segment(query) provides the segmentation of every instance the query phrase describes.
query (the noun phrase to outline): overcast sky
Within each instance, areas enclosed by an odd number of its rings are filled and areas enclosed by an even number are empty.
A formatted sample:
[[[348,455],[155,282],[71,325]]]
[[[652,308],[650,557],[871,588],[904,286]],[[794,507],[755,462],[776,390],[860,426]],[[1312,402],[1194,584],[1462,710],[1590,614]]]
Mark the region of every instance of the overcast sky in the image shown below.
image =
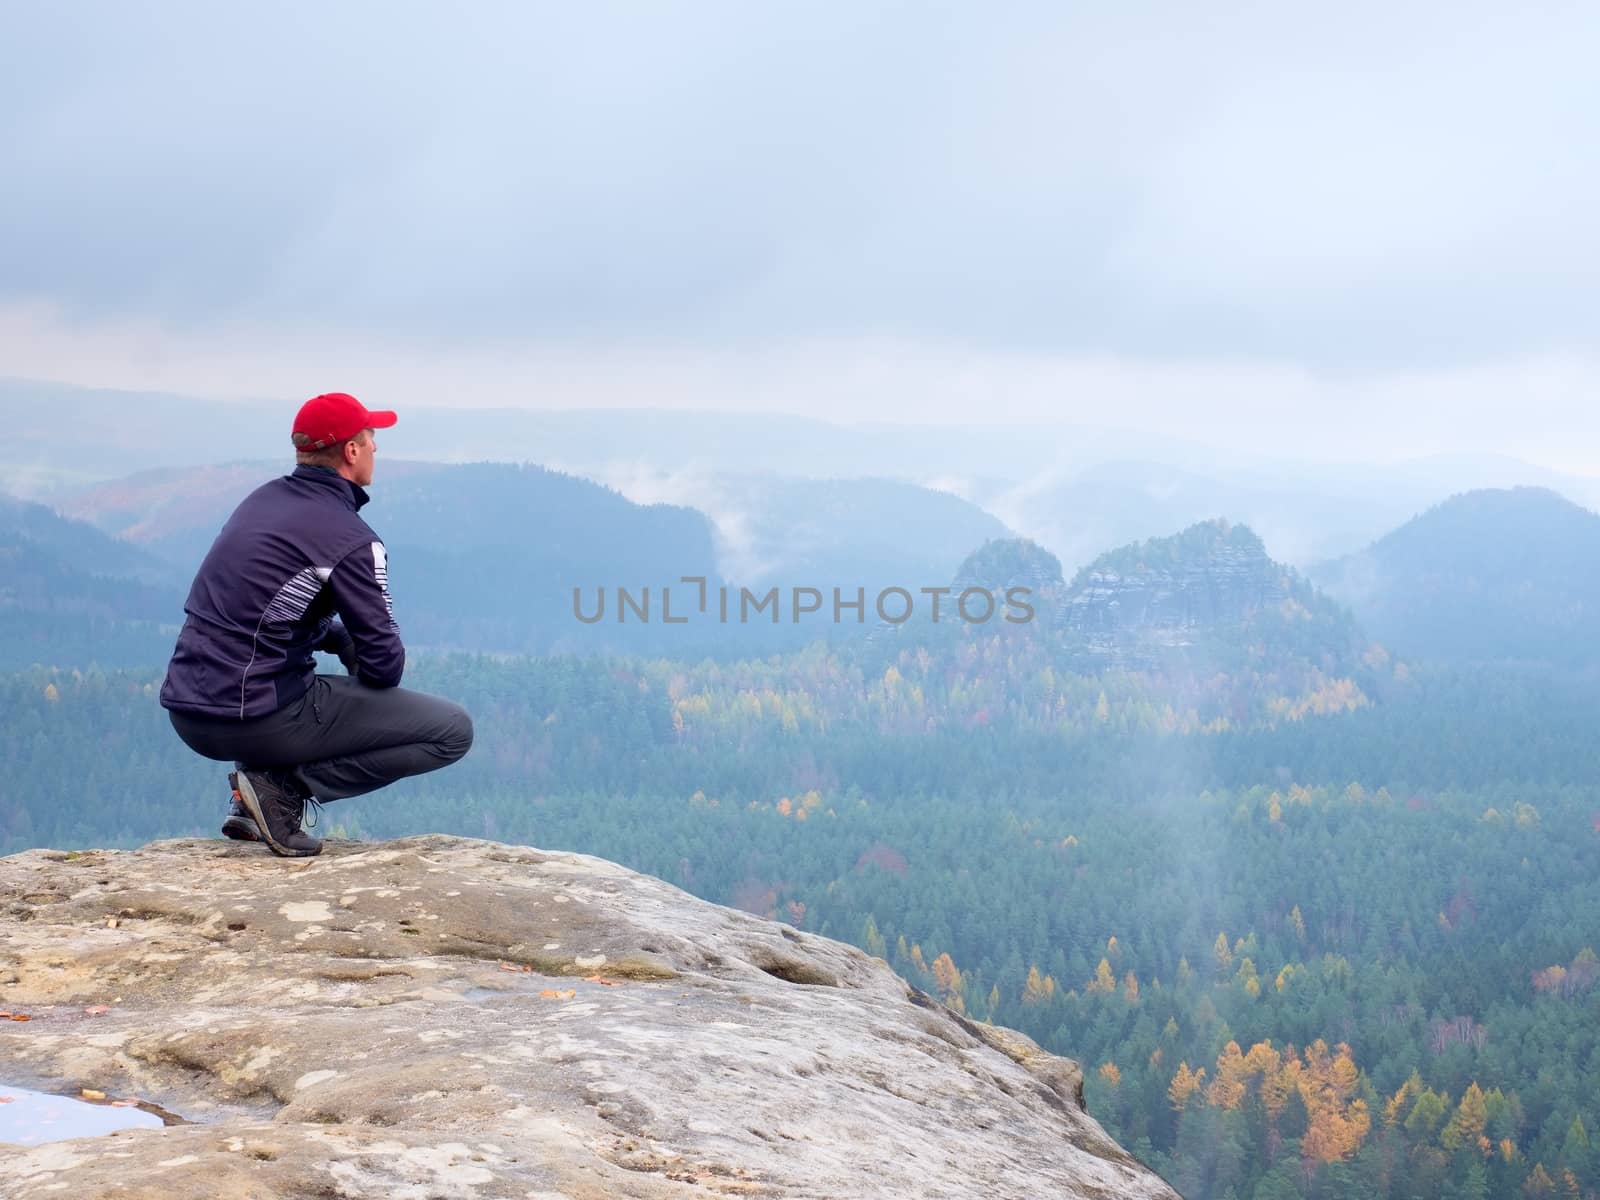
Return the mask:
[[[1600,5],[1576,4],[785,4],[749,3],[427,5],[7,4],[0,54],[0,372],[216,396],[293,396],[342,387],[377,403],[771,408],[852,420],[1065,420],[1140,427],[1264,448],[1381,458],[1452,450],[1509,451],[1572,470],[1600,471]]]

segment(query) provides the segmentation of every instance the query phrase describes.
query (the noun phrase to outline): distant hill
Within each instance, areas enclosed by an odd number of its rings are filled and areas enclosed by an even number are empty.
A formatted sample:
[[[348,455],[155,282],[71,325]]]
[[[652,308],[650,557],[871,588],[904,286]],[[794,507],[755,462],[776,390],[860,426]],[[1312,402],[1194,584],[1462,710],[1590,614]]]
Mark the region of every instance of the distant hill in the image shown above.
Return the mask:
[[[715,626],[674,626],[661,622],[660,589],[692,574],[718,582],[711,527],[701,512],[667,504],[639,505],[596,483],[532,465],[484,463],[417,471],[389,481],[373,504],[372,519],[390,550],[390,579],[406,637],[430,646],[515,653],[588,652],[602,649],[672,654],[696,645],[700,654],[715,651]],[[654,599],[649,622],[616,621],[617,588],[641,598],[646,587]],[[573,616],[573,589],[581,589],[589,613],[601,588],[608,600],[605,619],[589,626]]]
[[[1361,552],[1314,568],[1311,574],[1321,587],[1351,606],[1371,634],[1398,653],[1451,662],[1513,661],[1556,664],[1600,662],[1600,517],[1548,488],[1482,489],[1457,495],[1417,516]]]
[[[712,518],[725,574],[755,580],[793,554],[805,554],[806,532],[789,520],[769,524],[764,511],[787,502],[758,481],[768,477],[865,485],[868,479],[953,493],[991,514],[999,524],[975,532],[951,527],[946,566],[984,538],[1019,533],[1057,554],[1069,574],[1111,546],[1159,536],[1217,515],[1252,527],[1280,560],[1302,566],[1356,551],[1444,495],[1480,487],[1550,486],[1583,503],[1600,506],[1600,479],[1562,475],[1509,457],[1452,455],[1385,464],[1285,460],[1222,443],[1205,445],[1142,431],[1059,424],[848,423],[792,413],[695,411],[646,407],[652,397],[640,394],[636,407],[596,409],[428,408],[363,395],[372,404],[400,408],[400,422],[381,436],[381,461],[389,475],[401,463],[531,462],[613,487],[637,503],[663,501],[699,508]],[[287,424],[299,398],[228,400],[0,377],[0,410],[8,435],[0,450],[0,490],[57,504],[64,488],[125,477],[131,469],[226,472],[227,467],[197,466],[203,455],[260,456],[271,472],[288,456]],[[865,514],[845,528],[869,540],[873,521]],[[515,406],[523,397],[508,394],[492,402]]]
[[[963,640],[998,633],[1004,636],[1008,653],[1043,664],[1055,657],[1057,632],[1052,616],[1063,586],[1059,559],[1030,539],[1007,536],[987,539],[964,556],[953,572],[918,587],[907,586],[913,601],[908,618],[892,621],[869,612],[864,661],[880,669],[906,648],[915,647],[941,655],[960,656]],[[891,602],[885,611],[899,617],[900,606]],[[974,592],[974,588],[990,594],[988,602]],[[920,588],[944,589],[935,595]]]
[[[65,515],[87,523],[173,565],[189,577],[232,510],[254,487],[292,468],[292,460],[278,459],[154,468],[57,492],[48,497],[51,506]],[[444,469],[444,463],[380,462],[384,484],[418,473]]]
[[[1349,671],[1365,641],[1352,616],[1292,568],[1271,560],[1260,538],[1249,528],[1219,519],[1196,524],[1176,535],[1139,542],[1104,554],[1074,575],[1057,614],[1069,652],[1081,661],[1144,668],[1183,663],[1191,669],[1209,666],[1221,670],[1297,664],[1323,671]]]
[[[0,495],[0,670],[37,664],[123,666],[162,661],[169,654],[181,615],[182,585],[169,565],[82,522],[67,519],[42,506]]]
[[[621,489],[638,500],[646,496],[668,497],[706,512],[715,527],[720,568],[725,577],[752,588],[774,584],[827,587],[848,585],[917,587],[945,583],[972,545],[1009,534],[1004,524],[974,504],[949,493],[901,481],[873,477],[812,479],[766,471],[641,479]]]
[[[1070,572],[1082,567],[1109,547],[1142,541],[1216,517],[1251,526],[1288,562],[1314,561],[1361,546],[1412,509],[1395,498],[1397,482],[1364,491],[1348,481],[1334,488],[1319,482],[1254,478],[1242,471],[1215,475],[1150,461],[1110,461],[1049,481],[1039,481],[1000,492],[984,491],[975,497],[1009,524],[1056,552]]]
[[[221,456],[291,448],[287,435],[292,411],[260,404],[232,403],[139,390],[87,388],[47,381],[0,377],[0,414],[4,414],[8,437],[0,452],[0,489],[39,497],[48,488],[122,476],[132,467],[181,467],[225,449]]]
[[[702,514],[680,506],[634,504],[610,488],[538,466],[496,463],[454,464],[381,461],[371,503],[363,512],[388,546],[390,578],[403,635],[414,646],[493,653],[667,652],[692,646],[697,654],[714,650],[715,630],[695,631],[659,623],[660,588],[686,574],[717,576],[711,530]],[[184,580],[185,588],[227,516],[249,491],[289,469],[283,462],[249,462],[151,471],[74,490],[59,501],[64,509],[159,555]],[[636,596],[647,585],[656,599],[651,622],[616,623],[614,598],[606,621],[586,626],[572,616],[572,589],[627,588]]]
[[[1252,529],[1218,519],[1197,524],[1175,535],[1135,543],[1103,554],[1065,583],[1056,556],[1027,538],[994,539],[973,550],[957,570],[940,624],[877,625],[867,640],[862,668],[880,673],[913,650],[913,662],[941,661],[944,670],[1006,680],[994,702],[1014,689],[1025,692],[1042,680],[1095,679],[1107,693],[1120,694],[1147,718],[1171,729],[1222,728],[1354,710],[1383,697],[1394,667],[1374,649],[1352,615],[1293,568],[1273,561]],[[981,587],[996,594],[995,618],[985,621],[955,617],[955,596],[966,587]],[[1002,599],[1010,587],[1028,587],[1032,619]]]
[[[1004,594],[1005,588],[1024,587],[1034,592],[1059,591],[1064,583],[1060,561],[1055,556],[1028,538],[999,538],[989,540],[966,556],[951,581],[951,587],[957,590],[977,586]]]
[[[1304,568],[1359,550],[1442,496],[1471,488],[1528,485],[1557,487],[1570,496],[1600,495],[1595,481],[1562,476],[1514,459],[1456,457],[1418,460],[1384,466],[1356,464],[1255,464],[1248,467],[1188,467],[1146,459],[1111,460],[1017,483],[989,479],[963,490],[970,499],[1059,556],[1070,574],[1109,547],[1145,540],[1218,516],[1251,527],[1279,560]]]
[[[506,652],[612,648],[715,655],[782,650],[815,636],[820,619],[758,623],[630,629],[613,622],[583,626],[570,617],[571,586],[650,588],[655,596],[687,574],[726,579],[730,588],[815,587],[831,599],[830,588],[918,587],[946,582],[972,544],[1007,532],[999,520],[951,494],[884,479],[805,480],[762,472],[636,480],[635,496],[674,497],[675,503],[635,503],[613,488],[543,467],[500,463],[458,464],[382,461],[367,515],[391,548],[391,574],[407,635],[425,643]],[[57,499],[63,510],[161,556],[186,575],[192,574],[228,513],[250,490],[286,469],[282,463],[250,462],[152,471],[72,489]],[[673,613],[679,614],[685,589],[680,585]]]

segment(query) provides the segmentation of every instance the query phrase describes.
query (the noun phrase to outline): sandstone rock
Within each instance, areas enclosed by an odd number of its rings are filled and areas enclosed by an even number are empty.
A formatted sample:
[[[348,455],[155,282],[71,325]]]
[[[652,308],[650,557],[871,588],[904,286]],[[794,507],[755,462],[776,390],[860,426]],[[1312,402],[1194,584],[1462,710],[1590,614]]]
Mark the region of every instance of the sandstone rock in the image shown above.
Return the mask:
[[[85,1087],[153,1102],[189,1123],[0,1150],[0,1195],[16,1200],[59,1195],[153,1198],[450,1197],[1176,1197],[1083,1112],[1078,1068],[1011,1031],[978,1025],[952,1013],[855,948],[699,900],[667,884],[595,858],[436,835],[377,844],[332,841],[318,859],[278,861],[256,846],[191,840],[159,841],[136,851],[28,852],[0,860],[0,1008],[31,1015],[30,1022],[0,1022],[0,1083],[74,1095]]]
[[[1231,537],[1219,522],[1195,528],[1216,534],[1173,561],[1122,569],[1109,565],[1112,555],[1082,571],[1062,603],[1065,628],[1085,634],[1090,651],[1106,657],[1135,657],[1142,640],[1161,647],[1185,647],[1209,631],[1236,625],[1258,609],[1281,604],[1289,598],[1284,569],[1270,560],[1258,539],[1237,527]],[[1129,550],[1116,552],[1125,559]]]

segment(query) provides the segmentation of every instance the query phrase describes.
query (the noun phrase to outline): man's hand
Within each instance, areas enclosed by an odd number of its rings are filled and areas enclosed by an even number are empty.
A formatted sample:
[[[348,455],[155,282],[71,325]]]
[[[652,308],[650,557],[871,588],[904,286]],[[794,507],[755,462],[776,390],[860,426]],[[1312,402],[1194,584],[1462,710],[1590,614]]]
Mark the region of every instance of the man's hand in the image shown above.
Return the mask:
[[[356,675],[359,666],[354,639],[342,623],[335,621],[318,647],[321,651],[333,654],[337,656],[349,675]]]

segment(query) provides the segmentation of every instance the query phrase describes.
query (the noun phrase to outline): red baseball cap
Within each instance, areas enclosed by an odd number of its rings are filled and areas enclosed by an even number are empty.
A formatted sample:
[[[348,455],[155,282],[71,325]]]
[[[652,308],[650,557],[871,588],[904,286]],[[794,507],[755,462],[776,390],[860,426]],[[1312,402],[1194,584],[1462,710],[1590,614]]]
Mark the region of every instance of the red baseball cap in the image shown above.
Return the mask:
[[[337,444],[355,436],[367,428],[388,428],[397,422],[396,412],[386,410],[376,411],[367,409],[350,394],[334,392],[317,395],[303,404],[296,415],[291,436],[296,449],[302,451],[313,451]]]

